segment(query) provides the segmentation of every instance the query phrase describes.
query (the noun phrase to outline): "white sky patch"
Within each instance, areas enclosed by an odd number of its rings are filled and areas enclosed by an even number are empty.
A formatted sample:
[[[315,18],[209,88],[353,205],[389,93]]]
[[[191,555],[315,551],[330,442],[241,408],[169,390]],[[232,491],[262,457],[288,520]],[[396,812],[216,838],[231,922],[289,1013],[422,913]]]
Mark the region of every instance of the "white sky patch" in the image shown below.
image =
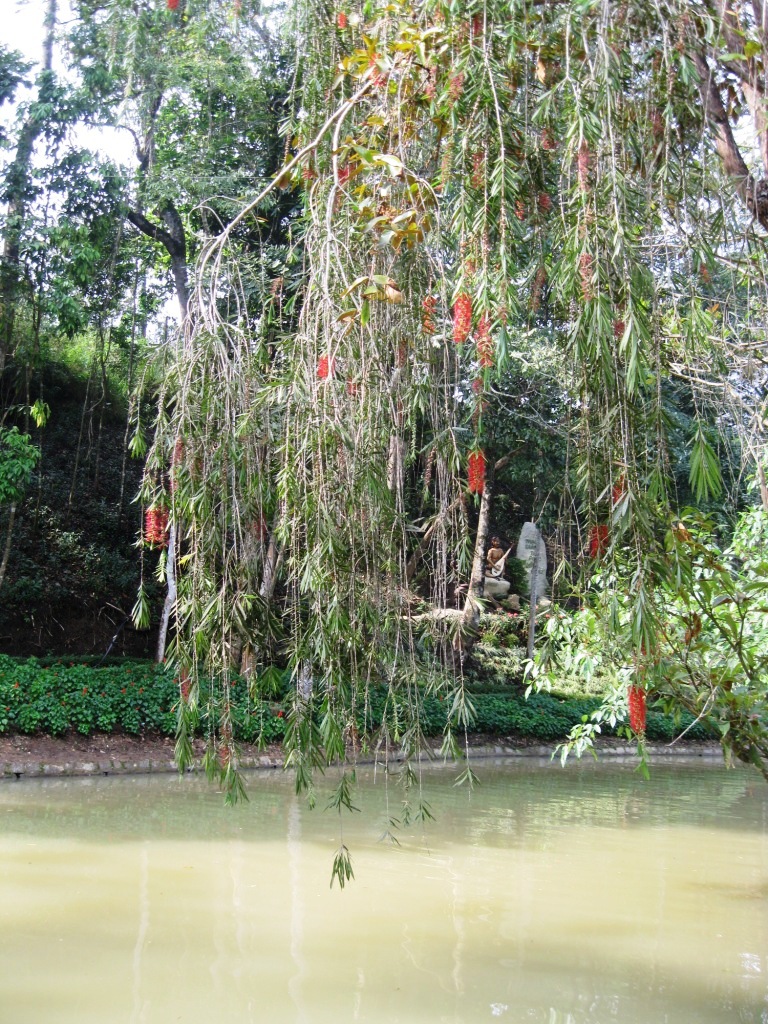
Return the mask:
[[[26,0],[22,3],[17,0],[6,0],[7,5],[0,30],[0,40],[8,48],[20,51],[26,58],[39,64],[42,58],[42,48],[43,32],[46,4],[41,0]],[[65,0],[60,0],[60,19],[70,16],[69,4]]]
[[[27,78],[32,82],[42,62],[43,50],[44,24],[48,0],[4,0],[3,6],[8,5],[7,15],[0,25],[0,42],[10,49],[20,51],[24,58],[34,65]],[[135,152],[132,138],[126,130],[114,128],[98,128],[79,126],[72,134],[70,141],[74,146],[89,149],[120,164],[129,166],[135,163]],[[69,0],[58,0],[57,18],[59,35],[66,30],[74,17]],[[65,78],[69,77],[63,58],[63,48],[60,42],[54,46],[54,67],[58,74]],[[15,107],[6,106],[0,109],[0,119],[6,130],[10,130],[14,119]],[[17,100],[23,102],[31,96],[31,89],[20,89],[17,93]],[[9,131],[12,141],[13,132]]]

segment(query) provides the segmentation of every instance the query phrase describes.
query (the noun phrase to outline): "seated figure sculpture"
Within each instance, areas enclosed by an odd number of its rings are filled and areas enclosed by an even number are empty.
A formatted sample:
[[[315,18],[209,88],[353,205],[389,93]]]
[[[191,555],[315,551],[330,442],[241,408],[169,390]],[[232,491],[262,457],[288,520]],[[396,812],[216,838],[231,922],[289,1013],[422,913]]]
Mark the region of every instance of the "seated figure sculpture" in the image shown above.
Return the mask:
[[[511,584],[503,579],[504,563],[512,548],[504,552],[499,538],[495,535],[491,540],[491,544],[486,557],[486,565],[484,589],[484,594],[494,600],[499,600],[505,598],[510,590]]]

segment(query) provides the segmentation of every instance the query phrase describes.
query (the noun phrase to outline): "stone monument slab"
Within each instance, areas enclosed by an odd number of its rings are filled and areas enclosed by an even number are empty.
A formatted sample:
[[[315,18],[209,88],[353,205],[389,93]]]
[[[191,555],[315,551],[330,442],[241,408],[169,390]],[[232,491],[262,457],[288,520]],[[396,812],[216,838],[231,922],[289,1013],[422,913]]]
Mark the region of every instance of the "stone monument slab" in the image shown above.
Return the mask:
[[[536,600],[546,594],[548,590],[548,583],[546,575],[547,565],[546,547],[540,532],[534,522],[530,521],[523,524],[517,548],[517,558],[525,563],[530,593]],[[535,583],[533,578],[534,566],[536,571]]]

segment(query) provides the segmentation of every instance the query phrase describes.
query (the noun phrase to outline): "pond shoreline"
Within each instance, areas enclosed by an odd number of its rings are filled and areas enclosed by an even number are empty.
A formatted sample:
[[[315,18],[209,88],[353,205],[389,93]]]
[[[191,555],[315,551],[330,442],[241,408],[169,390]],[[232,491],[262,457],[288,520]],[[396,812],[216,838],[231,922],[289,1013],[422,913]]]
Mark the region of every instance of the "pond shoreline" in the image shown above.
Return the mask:
[[[15,734],[0,736],[0,779],[75,776],[99,776],[178,772],[173,755],[174,742],[168,737],[92,736],[53,737]],[[551,758],[554,745],[527,742],[515,737],[469,736],[469,759],[506,758]],[[647,744],[649,757],[698,757],[722,761],[722,750],[718,744],[689,741],[671,745],[660,743]],[[283,753],[280,745],[274,744],[262,749],[245,744],[240,747],[239,766],[244,769],[274,770],[283,768]],[[600,742],[596,748],[600,756],[637,758],[636,748],[629,742],[609,738]],[[199,770],[205,744],[200,739],[194,743],[195,771]],[[359,756],[358,764],[373,764],[373,754]],[[438,743],[431,749],[436,761],[442,761]]]

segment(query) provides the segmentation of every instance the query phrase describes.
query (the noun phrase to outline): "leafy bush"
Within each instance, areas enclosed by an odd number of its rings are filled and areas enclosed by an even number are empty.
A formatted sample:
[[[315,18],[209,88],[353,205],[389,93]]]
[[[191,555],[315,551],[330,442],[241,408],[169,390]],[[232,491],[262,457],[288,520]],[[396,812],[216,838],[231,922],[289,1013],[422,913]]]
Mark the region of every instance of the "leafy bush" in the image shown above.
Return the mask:
[[[147,662],[125,662],[97,667],[69,661],[45,664],[33,658],[22,662],[0,654],[0,732],[45,733],[58,737],[71,730],[87,736],[95,732],[121,732],[134,735],[152,732],[173,736],[176,730],[176,712],[180,695],[178,682],[165,666]],[[230,690],[235,738],[244,741],[278,741],[284,733],[284,711],[271,703],[251,701],[244,682],[236,680]],[[203,684],[200,689],[198,723],[204,729],[208,715],[215,709],[210,688]]]
[[[130,661],[98,667],[69,661],[45,664],[34,658],[22,662],[0,655],[0,732],[43,733],[59,736],[71,730],[84,735],[117,732],[138,735],[148,732],[175,735],[180,689],[172,672],[164,666],[146,662]],[[553,696],[547,693],[532,694],[527,700],[521,688],[503,693],[470,693],[467,698],[474,712],[471,730],[495,736],[516,736],[548,743],[562,739],[570,729],[600,706],[596,699]],[[231,683],[230,704],[234,738],[242,742],[279,742],[285,734],[288,710],[276,700],[252,700],[246,682],[237,678]],[[365,710],[359,714],[356,725],[360,733],[372,733],[385,724],[392,736],[397,736],[406,697],[388,697],[385,687],[372,687]],[[424,692],[421,699],[420,724],[425,736],[438,736],[443,732],[452,702],[451,693]],[[668,740],[693,720],[690,716],[677,724],[668,716],[650,711],[646,733],[650,739]],[[209,718],[220,713],[213,690],[202,680],[197,701],[197,728],[204,732]],[[710,734],[699,724],[687,734],[692,738],[705,738]]]
[[[467,696],[475,714],[470,729],[475,732],[496,736],[515,736],[546,743],[561,741],[572,728],[599,708],[601,702],[598,698],[559,697],[545,692],[533,694],[527,698],[521,688],[504,694],[472,692]],[[371,694],[366,716],[361,715],[357,724],[360,731],[373,731],[385,723],[391,735],[397,735],[397,726],[404,718],[402,711],[405,697],[387,700],[386,690],[375,687]],[[439,736],[445,729],[451,695],[429,694],[423,697],[419,718],[422,731],[427,736]],[[646,734],[649,739],[661,741],[672,739],[693,722],[693,716],[684,715],[678,723],[671,716],[651,710],[648,714]],[[699,723],[686,734],[691,739],[712,739],[712,733]],[[606,725],[603,730],[605,735],[616,735],[622,726],[615,730]]]

